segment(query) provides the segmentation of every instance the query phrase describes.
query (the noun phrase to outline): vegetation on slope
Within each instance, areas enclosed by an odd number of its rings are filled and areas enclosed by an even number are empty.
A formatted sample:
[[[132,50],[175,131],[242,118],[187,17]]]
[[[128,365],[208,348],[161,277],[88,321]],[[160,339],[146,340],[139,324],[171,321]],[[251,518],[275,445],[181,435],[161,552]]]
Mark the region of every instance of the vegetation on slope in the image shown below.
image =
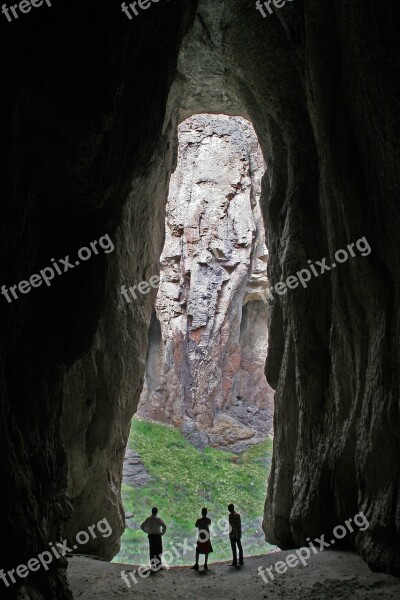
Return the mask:
[[[207,507],[215,528],[216,535],[212,536],[214,551],[209,561],[230,559],[229,537],[217,525],[220,517],[227,517],[227,505],[232,501],[242,517],[244,555],[267,553],[271,548],[264,540],[261,524],[272,451],[272,440],[268,439],[248,450],[239,456],[212,448],[202,451],[193,447],[177,429],[164,425],[133,419],[130,436],[129,447],[139,453],[146,469],[152,479],[142,488],[133,488],[124,484],[122,488],[125,511],[133,513],[134,517],[127,520],[129,525],[123,536],[121,550],[115,561],[133,564],[146,564],[148,560],[148,548],[147,537],[140,529],[140,524],[150,513],[152,506],[156,505],[168,528],[164,540],[164,552],[185,539],[193,547],[197,536],[194,524],[203,506]],[[174,559],[173,565],[192,564],[194,556],[194,551]]]

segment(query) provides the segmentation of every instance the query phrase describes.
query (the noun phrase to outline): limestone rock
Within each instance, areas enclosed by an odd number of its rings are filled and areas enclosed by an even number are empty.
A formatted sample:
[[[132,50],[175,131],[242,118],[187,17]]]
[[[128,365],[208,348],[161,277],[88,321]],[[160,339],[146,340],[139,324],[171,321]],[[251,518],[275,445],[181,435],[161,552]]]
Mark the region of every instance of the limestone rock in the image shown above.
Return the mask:
[[[151,478],[144,466],[138,454],[132,450],[128,449],[125,455],[124,461],[123,472],[123,479],[124,483],[133,487],[137,488],[141,487],[145,485],[149,482]]]
[[[244,440],[258,441],[272,432],[273,393],[265,378],[264,365],[267,352],[267,299],[264,295],[267,285],[267,252],[259,200],[265,164],[253,128],[243,118],[218,115],[198,115],[185,120],[179,127],[179,149],[177,167],[171,178],[166,219],[166,237],[161,259],[160,285],[156,302],[156,313],[150,326],[146,381],[138,409],[139,416],[177,425],[199,447],[206,441],[212,445],[226,446]],[[231,410],[238,394],[249,409],[257,407],[270,417],[257,423],[257,437],[248,420],[244,425],[241,412]]]

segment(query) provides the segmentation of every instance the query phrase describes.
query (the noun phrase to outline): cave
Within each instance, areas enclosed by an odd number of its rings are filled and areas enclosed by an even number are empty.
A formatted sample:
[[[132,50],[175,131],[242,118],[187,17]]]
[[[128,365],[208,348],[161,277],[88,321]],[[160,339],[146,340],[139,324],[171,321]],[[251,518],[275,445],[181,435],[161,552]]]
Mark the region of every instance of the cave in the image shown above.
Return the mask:
[[[158,270],[164,239],[165,210],[171,175],[177,166],[178,126],[193,115],[210,114],[247,119],[253,124],[267,167],[261,183],[260,207],[266,228],[268,279],[275,292],[268,297],[268,358],[264,373],[274,393],[274,446],[263,520],[266,541],[280,548],[282,557],[335,529],[362,512],[369,526],[351,531],[334,548],[312,558],[323,575],[307,588],[306,569],[293,569],[294,576],[281,579],[288,587],[293,578],[313,598],[326,592],[322,562],[332,560],[337,571],[357,578],[356,567],[367,577],[371,597],[398,594],[400,570],[399,383],[399,169],[398,37],[400,6],[393,0],[380,3],[369,0],[276,0],[260,4],[249,0],[139,1],[140,10],[126,14],[117,3],[69,0],[40,6],[21,1],[18,18],[2,16],[3,112],[3,185],[1,228],[1,490],[2,547],[0,569],[3,598],[71,600],[70,573],[78,570],[86,587],[90,569],[104,569],[118,552],[126,518],[121,498],[122,469],[129,431],[144,385],[149,328],[156,290],[128,304],[119,292],[126,282],[148,281]],[[62,540],[75,540],[93,524],[102,524],[103,535],[81,535],[83,558],[63,556],[40,569],[30,561]],[[254,598],[262,598],[266,589],[253,562],[242,579],[254,588]],[[355,586],[335,574],[338,596],[355,597]],[[307,269],[309,277],[293,291],[278,285]],[[202,580],[196,580],[197,598],[211,598]],[[219,597],[230,597],[222,584],[208,584]],[[75,597],[92,598],[72,584]],[[267,590],[280,597],[275,579]]]

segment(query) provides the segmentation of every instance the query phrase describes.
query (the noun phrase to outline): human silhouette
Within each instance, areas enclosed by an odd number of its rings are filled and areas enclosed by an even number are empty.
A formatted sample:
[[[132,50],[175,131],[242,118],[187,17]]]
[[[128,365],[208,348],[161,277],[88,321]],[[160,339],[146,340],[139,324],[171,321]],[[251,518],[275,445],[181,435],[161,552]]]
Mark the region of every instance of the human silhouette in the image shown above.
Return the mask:
[[[228,505],[229,517],[230,530],[229,534],[233,557],[232,562],[230,566],[238,568],[237,553],[237,547],[239,550],[239,564],[240,566],[244,564],[243,559],[243,550],[241,542],[242,533],[241,528],[241,519],[240,514],[236,512],[233,504],[232,503]]]
[[[141,528],[148,536],[149,543],[150,565],[152,572],[159,571],[162,567],[162,554],[163,550],[162,541],[162,537],[165,533],[167,528],[163,520],[157,516],[158,511],[158,507],[152,507],[152,515],[150,516],[142,523]]]
[[[201,512],[202,516],[196,521],[195,526],[198,530],[198,537],[196,549],[196,560],[195,565],[191,568],[197,570],[199,569],[199,554],[205,554],[204,570],[207,571],[208,569],[208,556],[213,550],[210,539],[210,534],[209,527],[211,524],[211,519],[207,517],[207,508],[202,508]]]

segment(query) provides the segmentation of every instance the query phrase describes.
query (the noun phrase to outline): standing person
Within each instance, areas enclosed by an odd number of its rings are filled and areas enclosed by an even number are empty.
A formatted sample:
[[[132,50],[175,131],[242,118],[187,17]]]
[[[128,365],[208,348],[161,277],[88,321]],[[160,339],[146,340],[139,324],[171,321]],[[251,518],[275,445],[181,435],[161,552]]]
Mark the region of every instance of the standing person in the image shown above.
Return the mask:
[[[158,507],[152,507],[152,515],[150,516],[142,523],[141,528],[148,536],[149,541],[150,567],[152,571],[157,571],[161,569],[163,548],[162,543],[162,537],[165,533],[167,528],[165,524],[161,518],[157,516],[158,511]]]
[[[208,569],[208,556],[213,550],[210,539],[210,533],[209,528],[211,524],[211,519],[207,517],[207,508],[202,508],[201,513],[202,517],[196,520],[195,526],[198,530],[198,537],[196,549],[196,560],[195,565],[191,568],[197,570],[199,569],[199,555],[204,553],[205,557],[204,570],[207,571]]]
[[[233,557],[231,566],[238,567],[237,556],[237,547],[239,550],[239,565],[243,565],[243,551],[241,541],[242,534],[241,527],[241,519],[240,514],[236,512],[233,504],[232,503],[228,505],[229,516],[230,532],[229,534]]]

